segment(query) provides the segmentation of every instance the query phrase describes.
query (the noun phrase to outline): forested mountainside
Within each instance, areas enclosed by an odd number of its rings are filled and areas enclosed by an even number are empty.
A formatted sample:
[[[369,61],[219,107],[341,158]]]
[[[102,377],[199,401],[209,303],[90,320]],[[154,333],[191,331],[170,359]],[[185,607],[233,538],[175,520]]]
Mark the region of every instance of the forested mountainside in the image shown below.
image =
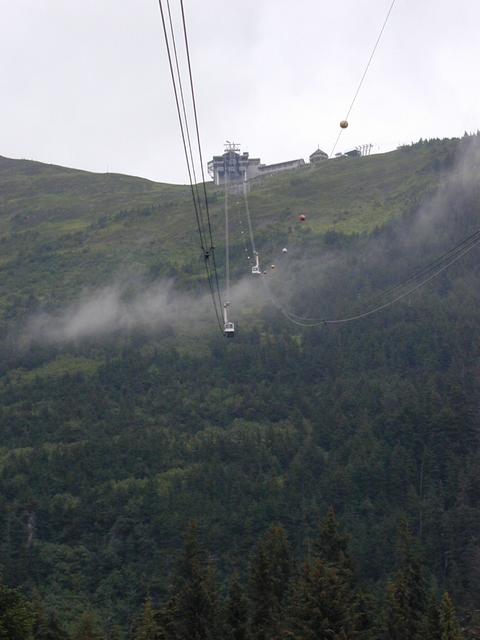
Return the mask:
[[[410,285],[384,293],[476,231],[480,217],[480,138],[469,136],[459,140],[421,142],[382,156],[334,161],[271,178],[251,188],[250,203],[259,252],[277,265],[266,277],[276,305],[243,275],[247,272],[239,226],[232,238],[238,314],[236,338],[224,341],[203,298],[205,291],[187,189],[119,176],[101,176],[5,158],[0,163],[1,207],[0,308],[2,328],[0,371],[0,564],[4,585],[0,594],[23,609],[26,625],[35,622],[35,637],[66,637],[60,626],[85,639],[98,623],[108,638],[316,638],[320,629],[333,628],[335,638],[460,638],[448,592],[455,604],[466,638],[478,637],[480,486],[479,456],[480,329],[478,248],[468,252],[430,282],[380,312],[348,324],[302,327],[281,313],[289,308],[298,317],[341,319],[393,300]],[[220,260],[222,242],[221,193],[209,186]],[[110,302],[105,292],[121,277],[130,283]],[[185,611],[196,609],[202,629],[185,628]],[[311,611],[318,593],[329,594],[324,609]],[[235,200],[231,220],[242,212]],[[308,215],[305,224],[298,224],[298,212]],[[34,600],[31,608],[15,590]],[[174,313],[162,315],[164,306],[173,305]],[[167,295],[157,293],[168,278]],[[149,306],[147,323],[141,305]]]

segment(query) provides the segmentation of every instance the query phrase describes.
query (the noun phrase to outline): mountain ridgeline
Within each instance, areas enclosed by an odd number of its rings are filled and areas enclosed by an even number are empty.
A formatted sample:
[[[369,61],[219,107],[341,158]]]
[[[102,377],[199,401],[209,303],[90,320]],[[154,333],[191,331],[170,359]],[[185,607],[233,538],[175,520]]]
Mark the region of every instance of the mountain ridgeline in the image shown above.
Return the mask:
[[[37,637],[102,637],[100,629],[87,635],[100,620],[108,638],[457,638],[463,637],[453,612],[453,599],[466,638],[478,638],[478,600],[480,596],[480,249],[452,254],[451,249],[476,232],[480,221],[480,137],[423,141],[390,153],[355,160],[338,159],[272,177],[252,186],[249,201],[260,258],[268,265],[267,290],[250,276],[242,231],[245,230],[243,199],[232,196],[232,313],[236,312],[237,336],[225,342],[209,305],[188,189],[124,176],[100,175],[0,157],[0,601],[8,595]],[[222,192],[208,184],[220,274],[222,275]],[[322,319],[346,318],[392,304],[353,323],[325,326]],[[188,628],[184,612],[201,605],[202,628]],[[59,620],[58,636],[40,635],[40,620]],[[423,287],[408,276],[433,262]],[[314,615],[311,603],[330,594]],[[304,327],[301,318],[318,319],[318,326]]]

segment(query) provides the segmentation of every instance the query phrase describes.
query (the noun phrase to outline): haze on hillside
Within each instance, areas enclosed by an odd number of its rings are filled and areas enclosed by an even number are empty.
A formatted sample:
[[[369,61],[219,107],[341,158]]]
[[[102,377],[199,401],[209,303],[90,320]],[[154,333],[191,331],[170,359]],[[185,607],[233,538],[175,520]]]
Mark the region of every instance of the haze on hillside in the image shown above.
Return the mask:
[[[165,281],[153,285],[138,281],[131,281],[127,275],[122,278],[119,275],[113,284],[84,294],[64,310],[57,310],[53,313],[35,313],[27,322],[19,337],[19,346],[27,346],[34,342],[59,343],[77,341],[87,338],[101,339],[105,337],[111,338],[112,334],[143,332],[155,334],[166,328],[190,335],[202,335],[216,321],[212,311],[212,301],[209,293],[188,295],[184,292],[176,290],[176,283]],[[252,282],[246,278],[235,284],[232,293],[232,302],[240,309],[246,304],[258,304],[260,300],[260,291],[252,286]]]

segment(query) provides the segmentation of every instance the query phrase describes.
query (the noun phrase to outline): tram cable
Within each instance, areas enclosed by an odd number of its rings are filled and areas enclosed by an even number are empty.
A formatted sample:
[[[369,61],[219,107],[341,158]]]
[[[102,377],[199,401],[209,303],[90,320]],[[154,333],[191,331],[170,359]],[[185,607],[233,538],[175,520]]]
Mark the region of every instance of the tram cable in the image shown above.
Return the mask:
[[[210,244],[210,253],[212,258],[216,289],[220,306],[222,308],[222,302],[220,290],[213,238],[211,219],[208,200],[203,162],[203,157],[199,129],[198,119],[195,95],[188,38],[183,0],[180,0],[184,38],[188,67],[190,86],[196,133],[203,188],[207,221]]]
[[[431,274],[403,293],[397,296],[393,299],[383,304],[358,314],[348,317],[333,319],[325,319],[320,322],[303,325],[305,326],[317,326],[320,324],[330,325],[337,324],[343,324],[362,319],[377,313],[393,305],[419,289],[431,281],[469,252],[474,248],[480,244],[480,236],[475,242],[471,244]]]
[[[179,99],[177,85],[174,73],[172,58],[165,20],[164,10],[163,9],[162,0],[159,0],[159,4],[166,47],[170,71],[176,106],[182,140],[187,168],[187,170],[194,208],[198,231],[200,239],[200,245],[203,253],[205,250],[205,245],[202,226],[192,178],[192,171],[188,155],[186,140],[186,134],[181,112]]]
[[[193,154],[189,133],[187,137],[188,121],[183,92],[181,88],[181,76],[170,9],[169,0],[166,0],[171,31],[172,44],[178,76],[178,86],[174,70],[172,55],[162,0],[158,0],[170,72],[185,158],[197,228],[199,235],[205,270],[217,322],[219,329],[223,332],[221,317],[222,302],[219,284],[213,239],[212,227],[211,223],[206,190],[197,113],[194,92],[185,16],[182,0],[181,0],[182,20],[188,64],[191,95],[195,120],[195,127],[200,161],[207,222],[207,229],[206,231],[201,208],[201,201],[196,183],[195,164],[193,160]],[[210,257],[212,262],[210,267]]]
[[[348,126],[348,121],[349,117],[363,84],[378,47],[382,36],[394,7],[396,0],[392,0],[392,1],[380,31],[367,63],[360,80],[344,120],[342,120],[341,127],[329,157],[333,157],[334,153],[344,129]]]
[[[262,280],[267,290],[272,301],[275,305],[288,320],[295,324],[305,327],[312,327],[326,325],[344,324],[365,318],[377,313],[395,304],[427,284],[468,253],[473,249],[480,244],[480,229],[474,239],[467,244],[462,243],[463,247],[460,251],[452,252],[446,262],[428,274],[424,274],[423,278],[405,291],[393,298],[393,299],[362,312],[354,315],[333,319],[329,318],[319,319],[318,320],[310,319],[301,320],[285,308],[275,297],[268,286],[268,284]],[[413,276],[408,280],[413,281]]]
[[[231,320],[229,321],[228,315],[230,304],[230,247],[229,224],[229,204],[228,193],[229,189],[228,172],[225,166],[224,181],[224,203],[225,225],[225,270],[226,274],[225,295],[225,301],[223,305],[223,330],[224,336],[230,338],[235,336],[235,325]]]
[[[243,182],[243,194],[245,210],[246,215],[252,251],[253,255],[256,256],[257,254],[253,230],[248,199],[248,186],[246,178]]]
[[[227,172],[225,172],[224,193],[224,201],[225,223],[225,266],[226,280],[225,291],[226,303],[230,303],[230,264],[229,241],[230,243],[229,234],[229,212],[228,189],[228,183]]]
[[[461,251],[472,243],[475,243],[480,237],[480,229],[464,239],[462,241],[430,263],[417,271],[404,280],[393,286],[383,291],[377,298],[385,297],[394,293],[402,288],[406,285],[428,274],[433,271],[441,264]]]
[[[201,207],[201,202],[196,173],[189,128],[185,102],[182,81],[179,64],[175,35],[170,7],[170,0],[166,0],[167,11],[170,30],[170,35],[172,43],[174,56],[176,73],[184,122],[192,173],[193,177],[193,183],[199,212],[199,216],[203,226],[203,219]]]

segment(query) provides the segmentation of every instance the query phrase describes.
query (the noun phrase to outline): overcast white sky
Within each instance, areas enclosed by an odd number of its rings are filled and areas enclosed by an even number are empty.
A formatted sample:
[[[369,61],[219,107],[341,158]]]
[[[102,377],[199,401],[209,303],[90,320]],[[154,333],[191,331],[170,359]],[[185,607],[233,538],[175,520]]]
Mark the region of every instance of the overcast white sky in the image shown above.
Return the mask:
[[[0,26],[0,155],[25,158],[102,172],[121,172],[169,182],[187,182],[187,178],[167,64],[157,0],[0,0],[1,17]],[[222,150],[225,139],[238,141],[251,154],[269,163],[302,157],[306,158],[318,145],[329,153],[388,9],[390,0],[253,0],[185,0],[205,161]],[[476,0],[397,0],[378,50],[337,150],[347,150],[363,143],[374,143],[374,151],[387,150],[423,137],[457,136],[480,127],[480,84],[478,80],[480,3]]]

